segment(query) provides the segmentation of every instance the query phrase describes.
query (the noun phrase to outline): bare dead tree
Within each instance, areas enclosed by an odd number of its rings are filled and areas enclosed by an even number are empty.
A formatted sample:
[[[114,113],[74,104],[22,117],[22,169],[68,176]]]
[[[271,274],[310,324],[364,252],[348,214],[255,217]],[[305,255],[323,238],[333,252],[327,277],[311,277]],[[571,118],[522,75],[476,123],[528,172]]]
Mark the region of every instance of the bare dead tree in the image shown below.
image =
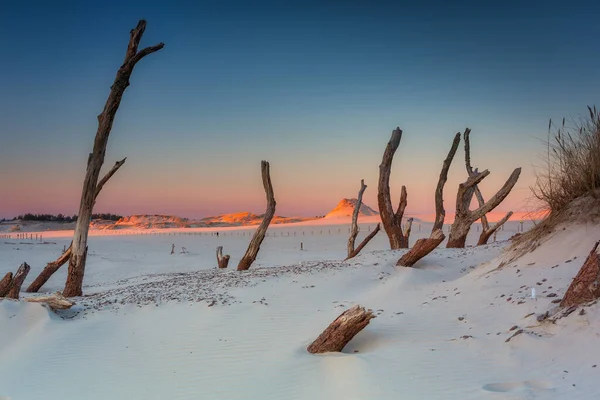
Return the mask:
[[[347,260],[356,256],[380,230],[380,224],[377,224],[376,229],[364,239],[355,250],[355,241],[357,236],[359,232],[358,221],[359,212],[362,205],[362,198],[365,191],[367,187],[364,183],[364,180],[361,180],[361,187],[359,191],[357,201],[354,208],[352,218],[351,232],[349,237],[347,250],[348,250]]]
[[[140,20],[136,28],[132,29],[124,61],[117,73],[109,95],[103,110],[98,117],[98,128],[95,137],[93,149],[89,156],[82,191],[80,206],[74,236],[69,264],[67,280],[63,292],[64,297],[81,296],[86,262],[89,225],[99,183],[103,186],[104,182],[98,182],[100,171],[104,162],[108,140],[116,113],[119,107],[125,90],[129,85],[129,81],[135,66],[143,58],[163,48],[163,43],[145,48],[138,52],[138,47],[146,27],[146,20]]]
[[[230,257],[230,255],[227,255],[223,256],[223,246],[218,246],[216,251],[216,255],[218,266],[218,268],[227,268]]]
[[[560,304],[561,307],[568,307],[580,305],[600,298],[600,257],[597,252],[600,241],[596,242],[581,268],[568,288]]]
[[[495,224],[490,227],[486,214],[481,217],[482,232],[479,238],[477,245],[485,245],[491,236],[512,216],[513,212],[511,210],[508,214]],[[469,176],[472,176],[476,174],[471,164],[470,151],[470,140],[469,138],[471,130],[467,127],[464,133],[465,159],[465,165]],[[484,206],[485,202],[481,191],[477,184],[474,187],[474,193],[480,207]]]
[[[394,213],[391,201],[391,196],[389,183],[393,158],[396,151],[400,143],[402,135],[402,130],[398,127],[393,131],[390,139],[385,149],[379,169],[378,194],[378,205],[383,226],[386,233],[389,239],[391,249],[408,248],[410,230],[404,232],[402,228],[402,220],[407,203],[407,194],[406,187],[402,185],[400,201],[396,212]]]
[[[5,297],[8,293],[10,290],[12,286],[13,277],[13,273],[12,272],[8,272],[0,282],[0,298]]]
[[[21,264],[21,265],[14,276],[12,280],[11,288],[5,298],[9,298],[18,300],[19,298],[21,287],[28,274],[30,270],[30,266],[25,262]]]
[[[448,172],[459,145],[461,135],[459,131],[455,136],[449,152],[443,163],[435,193],[436,218],[429,238],[424,238],[417,240],[413,247],[398,260],[397,266],[412,267],[418,261],[427,255],[441,244],[445,238],[443,231],[445,216],[445,209],[443,203],[443,190],[448,178]]]
[[[358,305],[355,305],[344,312],[333,321],[319,336],[316,340],[307,347],[307,351],[312,354],[318,354],[328,352],[340,352],[352,338],[368,325],[371,319],[376,317],[371,310],[365,310],[365,308]]]
[[[516,168],[512,173],[501,189],[485,203],[475,210],[470,211],[470,205],[478,184],[486,177],[490,174],[489,170],[485,170],[481,172],[474,170],[470,173],[466,182],[460,184],[457,193],[455,220],[451,227],[447,248],[464,248],[467,236],[471,226],[474,222],[483,217],[498,206],[508,195],[518,180],[522,168]],[[468,137],[469,129],[465,129],[465,137]],[[470,158],[467,162],[470,166]]]
[[[73,241],[58,259],[49,263],[29,286],[25,291],[31,293],[38,292],[41,288],[50,278],[53,274],[69,260],[71,256],[72,245]],[[126,158],[123,159],[123,160],[116,162],[109,172],[101,179],[96,187],[95,198],[96,199],[106,183],[117,171],[125,162]]]
[[[254,234],[251,240],[248,248],[245,254],[240,261],[237,267],[237,271],[248,270],[255,260],[260,249],[260,246],[264,238],[271,221],[275,214],[276,202],[270,176],[270,166],[268,162],[263,160],[261,163],[261,171],[263,184],[267,200],[267,205],[263,220]]]

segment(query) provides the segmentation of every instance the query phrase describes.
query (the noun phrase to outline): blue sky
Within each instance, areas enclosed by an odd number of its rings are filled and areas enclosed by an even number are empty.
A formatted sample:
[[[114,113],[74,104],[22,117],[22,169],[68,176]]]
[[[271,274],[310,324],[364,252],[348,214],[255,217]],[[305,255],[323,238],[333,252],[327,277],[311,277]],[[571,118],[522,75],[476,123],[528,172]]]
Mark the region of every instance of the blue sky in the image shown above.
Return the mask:
[[[433,193],[439,169],[455,133],[471,126],[474,164],[492,171],[482,188],[489,197],[517,165],[523,167],[523,175],[511,197],[501,206],[508,210],[525,207],[538,155],[544,150],[538,139],[546,137],[548,119],[585,113],[585,105],[596,103],[600,85],[598,41],[600,6],[590,2],[503,2],[489,6],[483,2],[326,2],[149,2],[13,2],[0,5],[0,35],[4,38],[0,71],[0,188],[0,218],[26,212],[76,213],[86,161],[96,129],[96,116],[101,110],[126,48],[128,33],[142,17],[149,22],[141,45],[165,42],[165,48],[138,63],[117,115],[107,153],[106,166],[127,155],[129,161],[105,188],[95,210],[119,213],[168,213],[194,217],[234,211],[262,211],[265,202],[260,181],[260,159],[270,160],[279,214],[324,214],[342,198],[356,196],[361,178],[369,185],[364,202],[375,207],[377,168],[391,130],[399,125],[405,133],[393,167],[392,191],[395,196],[403,183],[409,188],[409,212],[426,213],[433,211]],[[465,178],[461,152],[457,155],[446,190],[446,207],[451,211],[458,183]]]

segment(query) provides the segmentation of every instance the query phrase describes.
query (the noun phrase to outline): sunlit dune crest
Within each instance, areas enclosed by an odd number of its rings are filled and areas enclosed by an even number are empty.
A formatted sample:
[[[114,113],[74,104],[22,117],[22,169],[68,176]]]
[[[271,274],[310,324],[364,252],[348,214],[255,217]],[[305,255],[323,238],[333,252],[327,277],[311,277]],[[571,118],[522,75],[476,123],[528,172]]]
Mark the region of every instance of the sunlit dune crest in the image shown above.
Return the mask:
[[[343,198],[338,204],[335,208],[325,215],[325,218],[351,217],[358,200],[355,198]],[[379,215],[379,213],[367,205],[363,203],[360,208],[359,212],[359,216],[372,216]]]

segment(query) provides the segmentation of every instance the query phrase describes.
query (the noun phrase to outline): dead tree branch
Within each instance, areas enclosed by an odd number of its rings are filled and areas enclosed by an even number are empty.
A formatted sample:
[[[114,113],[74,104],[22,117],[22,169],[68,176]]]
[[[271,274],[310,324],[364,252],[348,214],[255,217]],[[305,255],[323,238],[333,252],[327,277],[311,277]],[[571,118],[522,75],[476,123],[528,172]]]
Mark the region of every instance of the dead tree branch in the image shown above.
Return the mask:
[[[447,245],[448,248],[464,248],[468,233],[472,224],[481,218],[483,231],[478,243],[485,241],[486,244],[489,238],[502,224],[496,224],[492,232],[487,220],[486,215],[500,204],[508,195],[516,183],[520,175],[521,168],[516,168],[500,190],[485,203],[484,199],[477,185],[491,173],[487,170],[479,172],[471,167],[470,150],[470,142],[469,137],[471,130],[467,128],[464,133],[465,145],[465,164],[468,174],[468,178],[466,182],[460,184],[457,195],[455,220],[452,226]],[[470,205],[474,195],[478,198],[479,207],[471,212]]]
[[[357,236],[359,232],[358,221],[359,212],[362,205],[362,198],[365,191],[367,187],[364,183],[364,180],[361,180],[361,187],[359,191],[357,201],[354,208],[352,218],[351,232],[349,237],[347,251],[347,260],[356,256],[380,230],[380,224],[378,224],[375,230],[364,239],[359,246],[355,250],[355,241]]]
[[[394,214],[391,198],[390,187],[389,183],[391,172],[391,168],[394,155],[400,143],[402,135],[402,129],[396,128],[392,133],[391,137],[385,149],[379,169],[378,194],[378,205],[383,226],[386,233],[389,239],[391,249],[407,248],[409,239],[410,232],[403,232],[402,225],[402,220],[407,203],[407,194],[406,187],[402,185],[400,201],[397,211]]]
[[[371,319],[376,317],[371,310],[364,310],[366,308],[356,305],[345,311],[332,322],[321,334],[316,340],[307,347],[307,351],[312,354],[318,354],[328,352],[340,352],[352,338],[368,325]]]
[[[117,72],[116,76],[103,110],[98,116],[98,128],[96,133],[92,152],[89,157],[82,192],[77,223],[75,229],[70,258],[67,279],[63,293],[65,297],[81,296],[85,269],[85,263],[87,252],[87,242],[90,222],[97,191],[99,175],[104,161],[107,144],[116,113],[120,105],[124,92],[130,83],[130,78],[136,64],[144,57],[163,48],[163,43],[138,51],[138,47],[146,27],[146,20],[140,20],[137,26],[130,33],[130,38],[127,49],[124,62]],[[114,170],[119,169],[115,164]]]
[[[28,274],[30,270],[30,266],[25,262],[21,264],[21,265],[14,276],[12,280],[11,288],[5,298],[9,298],[18,300],[20,295],[21,287]]]
[[[223,246],[218,246],[216,251],[216,255],[218,266],[218,268],[227,268],[230,257],[230,255],[227,255],[223,256]]]
[[[435,193],[435,198],[436,216],[430,237],[417,240],[413,247],[398,260],[397,266],[412,267],[418,261],[427,255],[441,244],[445,238],[443,231],[443,227],[445,218],[445,210],[443,204],[443,190],[448,178],[448,172],[459,145],[461,136],[459,131],[455,136],[449,152],[443,163]]]
[[[267,200],[267,208],[263,220],[254,234],[247,250],[245,254],[240,261],[237,268],[237,271],[248,270],[253,262],[254,262],[260,249],[260,245],[264,239],[266,232],[275,213],[276,206],[276,202],[270,176],[270,167],[268,162],[263,160],[261,163],[262,180]]]
[[[477,245],[486,245],[489,239],[513,214],[511,211],[502,219],[491,227],[490,228],[489,222],[485,213],[481,218],[482,232],[479,238]],[[472,168],[470,153],[470,129],[467,127],[464,133],[465,151],[465,164],[468,175],[473,177],[477,172]],[[474,188],[474,193],[480,207],[485,206],[485,200],[477,184]]]

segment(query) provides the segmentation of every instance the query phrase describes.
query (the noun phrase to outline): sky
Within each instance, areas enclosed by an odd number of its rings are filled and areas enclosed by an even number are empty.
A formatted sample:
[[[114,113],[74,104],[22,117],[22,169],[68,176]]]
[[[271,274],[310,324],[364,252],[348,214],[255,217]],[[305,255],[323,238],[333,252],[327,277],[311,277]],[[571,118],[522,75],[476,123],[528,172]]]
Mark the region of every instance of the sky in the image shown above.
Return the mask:
[[[172,214],[193,218],[240,211],[264,212],[266,200],[261,181],[260,160],[269,160],[279,216],[327,214],[343,197],[356,197],[362,178],[368,186],[363,202],[375,208],[379,162],[392,130],[398,126],[405,131],[391,171],[392,203],[397,203],[401,185],[407,185],[409,214],[432,213],[438,174],[455,133],[470,127],[473,166],[492,171],[481,186],[485,197],[491,197],[517,166],[524,170],[513,192],[497,210],[524,210],[532,207],[530,188],[547,133],[549,118],[584,115],[587,105],[596,104],[600,92],[599,5],[592,2],[408,2],[329,1],[325,2],[171,1],[167,2],[5,1],[0,4],[0,34],[3,39],[0,77],[0,219],[28,212],[76,214],[87,160],[97,128],[97,120],[126,49],[130,31],[142,17],[149,22],[140,47],[165,42],[165,48],[137,63],[109,138],[104,171],[126,156],[127,162],[103,189],[94,211],[124,214]],[[466,179],[462,145],[452,166],[445,192],[446,212],[452,213],[458,184]]]

